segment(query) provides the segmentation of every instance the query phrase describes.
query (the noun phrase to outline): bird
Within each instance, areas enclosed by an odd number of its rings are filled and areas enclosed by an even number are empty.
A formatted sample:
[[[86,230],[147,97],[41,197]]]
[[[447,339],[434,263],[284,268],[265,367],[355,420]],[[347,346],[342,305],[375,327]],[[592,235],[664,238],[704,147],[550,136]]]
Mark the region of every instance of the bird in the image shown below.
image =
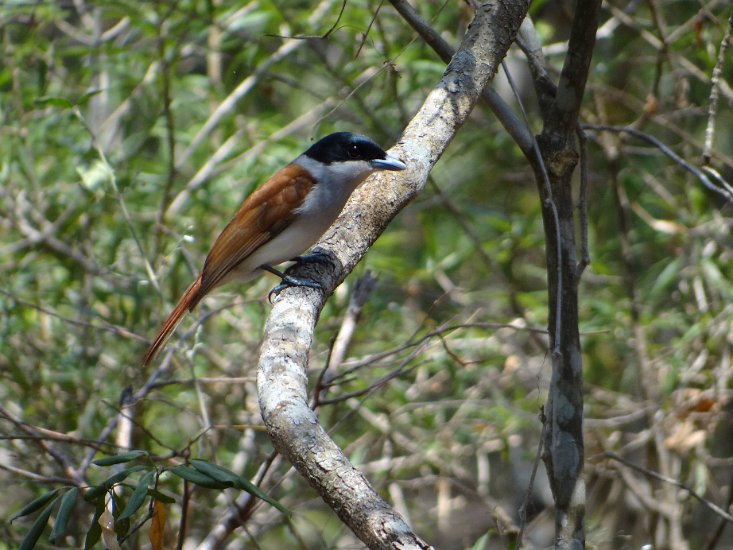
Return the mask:
[[[245,199],[231,220],[215,241],[198,276],[183,294],[152,342],[143,359],[143,365],[148,366],[187,313],[191,311],[212,290],[231,281],[247,282],[265,271],[278,275],[283,282],[271,292],[277,292],[284,286],[305,286],[321,288],[316,282],[291,276],[278,271],[274,266],[287,261],[304,261],[309,258],[299,256],[316,243],[338,216],[353,191],[372,173],[380,171],[399,171],[407,169],[405,163],[393,156],[389,155],[371,138],[357,133],[338,132],[323,137],[291,162],[272,176]]]

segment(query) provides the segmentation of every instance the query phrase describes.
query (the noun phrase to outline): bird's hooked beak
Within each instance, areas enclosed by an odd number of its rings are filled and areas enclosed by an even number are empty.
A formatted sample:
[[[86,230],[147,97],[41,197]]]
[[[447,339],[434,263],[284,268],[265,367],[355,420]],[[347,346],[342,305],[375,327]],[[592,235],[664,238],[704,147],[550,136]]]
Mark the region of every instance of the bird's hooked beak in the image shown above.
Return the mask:
[[[375,159],[370,161],[370,166],[375,170],[401,171],[406,169],[406,165],[400,160],[392,156],[388,155],[383,159]]]

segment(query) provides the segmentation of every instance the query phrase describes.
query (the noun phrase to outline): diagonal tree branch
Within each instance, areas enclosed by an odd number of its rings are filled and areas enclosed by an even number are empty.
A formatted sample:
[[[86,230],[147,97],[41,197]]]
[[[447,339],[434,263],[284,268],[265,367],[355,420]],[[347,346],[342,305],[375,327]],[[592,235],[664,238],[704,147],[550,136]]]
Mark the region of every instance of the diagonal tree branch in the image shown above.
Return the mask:
[[[425,548],[430,547],[412,532],[403,520],[374,490],[363,475],[350,464],[347,458],[321,427],[316,416],[308,406],[307,383],[307,362],[316,323],[327,296],[350,272],[399,211],[423,189],[431,170],[471,112],[486,85],[494,75],[527,11],[529,1],[515,0],[482,5],[478,9],[461,46],[453,57],[440,82],[427,97],[421,108],[405,130],[398,146],[391,152],[408,164],[408,171],[399,176],[384,174],[372,178],[354,194],[341,216],[320,242],[331,259],[331,266],[300,266],[298,271],[319,281],[327,293],[302,288],[286,289],[276,300],[265,330],[258,371],[258,388],[261,411],[275,447],[284,454],[347,525],[371,548]]]
[[[483,99],[492,110],[494,114],[526,156],[534,154],[533,147],[533,138],[529,129],[511,108],[491,86],[487,86],[482,93]],[[455,53],[453,48],[443,39],[441,35],[428,24],[406,0],[390,0],[391,4],[410,25],[437,54],[444,61],[448,63]]]

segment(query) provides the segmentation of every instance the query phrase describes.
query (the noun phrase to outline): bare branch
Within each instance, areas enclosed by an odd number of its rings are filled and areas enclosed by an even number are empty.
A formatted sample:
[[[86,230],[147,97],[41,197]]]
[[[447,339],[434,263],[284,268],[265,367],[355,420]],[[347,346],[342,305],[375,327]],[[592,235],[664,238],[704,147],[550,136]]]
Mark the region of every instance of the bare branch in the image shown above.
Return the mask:
[[[585,546],[585,483],[582,475],[584,451],[583,428],[583,377],[579,330],[578,293],[578,269],[576,248],[575,209],[572,190],[572,175],[576,167],[579,155],[576,149],[578,118],[594,48],[601,4],[600,0],[576,2],[567,53],[555,96],[542,107],[544,128],[538,140],[543,162],[532,164],[541,201],[546,244],[549,304],[551,314],[549,325],[552,338],[552,374],[545,411],[547,424],[543,429],[543,456],[556,506],[555,515],[555,548],[572,548]],[[535,84],[536,89],[543,90],[546,86]],[[545,185],[548,175],[550,186]]]
[[[557,88],[557,96],[545,121],[545,125],[551,127],[558,135],[567,136],[574,135],[593,52],[600,8],[600,1],[584,2],[580,1],[576,3],[574,19],[568,45],[568,51]]]
[[[344,360],[346,356],[346,352],[351,341],[358,321],[364,306],[376,284],[377,280],[373,275],[369,269],[365,274],[357,280],[353,290],[348,309],[337,336],[334,342],[328,364],[329,369],[337,368]]]
[[[631,127],[623,127],[608,125],[584,124],[583,129],[617,132],[620,133],[627,133],[656,147],[668,157],[680,166],[691,173],[708,189],[714,192],[729,201],[733,201],[733,188],[721,178],[717,180],[721,185],[717,186],[709,179],[705,173],[678,155],[658,139],[651,135],[643,132]]]
[[[703,164],[708,164],[711,159],[714,135],[715,133],[715,116],[716,116],[720,90],[719,84],[725,58],[725,53],[730,41],[731,33],[733,29],[733,12],[728,19],[728,27],[721,42],[716,63],[711,76],[711,88],[708,112],[708,121],[705,134],[705,144],[703,154]]]
[[[636,471],[660,481],[670,484],[686,491],[692,496],[716,514],[728,522],[733,523],[733,516],[718,506],[714,503],[698,494],[694,489],[676,479],[670,477],[637,465],[617,454],[609,451],[606,451],[588,458],[591,460],[596,460],[602,458],[606,458],[614,460]]]
[[[275,447],[283,453],[351,529],[371,548],[428,548],[427,544],[412,533],[401,517],[392,510],[371,487],[363,474],[356,470],[319,424],[316,416],[308,406],[306,367],[316,322],[327,295],[311,289],[296,288],[284,290],[276,300],[265,330],[258,371],[258,388],[261,411]],[[396,214],[423,189],[430,171],[470,113],[488,81],[492,78],[528,8],[528,3],[518,1],[483,5],[478,9],[461,47],[451,61],[441,80],[406,129],[396,149],[391,152],[407,163],[409,169],[405,175],[380,175],[371,179],[354,194],[341,216],[320,242],[331,257],[331,268],[304,266],[297,270],[314,276],[328,292],[349,273]]]

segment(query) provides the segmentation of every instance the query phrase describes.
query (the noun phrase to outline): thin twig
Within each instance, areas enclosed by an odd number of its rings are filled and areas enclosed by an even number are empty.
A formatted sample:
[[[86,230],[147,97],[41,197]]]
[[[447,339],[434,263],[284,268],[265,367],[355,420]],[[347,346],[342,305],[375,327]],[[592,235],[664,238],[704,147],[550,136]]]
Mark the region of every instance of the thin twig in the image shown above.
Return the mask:
[[[302,130],[314,126],[318,119],[326,109],[332,108],[335,103],[333,99],[328,98],[308,111],[267,137],[260,140],[249,149],[225,161],[245,133],[243,129],[239,129],[226,139],[184,186],[170,203],[166,212],[167,217],[172,218],[177,214],[196,189],[203,185],[212,178],[236,165],[241,165],[249,159],[258,157],[273,143]]]
[[[354,55],[354,59],[358,58],[368,37],[372,27],[377,19],[377,18],[385,0],[380,0],[380,1],[366,29],[363,34],[360,42]]]
[[[482,98],[489,106],[496,117],[525,155],[532,155],[533,134],[518,118],[514,112],[492,87],[488,86],[482,91]],[[406,0],[389,0],[395,9],[403,18],[438,55],[444,63],[449,63],[455,52],[453,48],[443,39],[441,35],[430,26]]]
[[[158,18],[157,33],[157,48],[161,69],[161,89],[163,113],[165,124],[165,139],[167,150],[167,173],[157,215],[156,224],[163,225],[167,206],[170,200],[176,173],[175,142],[175,121],[172,109],[171,82],[170,74],[171,67],[166,58],[166,42],[164,34],[168,17],[171,13],[171,7],[166,13]],[[158,231],[156,241],[156,253],[160,248],[160,244],[163,233]]]
[[[425,334],[417,340],[410,339],[409,341],[395,348],[381,352],[369,355],[359,360],[349,361],[345,363],[350,369],[339,374],[339,377],[349,374],[363,367],[376,362],[382,360],[413,347],[418,346],[430,339],[455,330],[468,328],[491,329],[499,329],[506,328],[518,331],[523,331],[538,334],[546,335],[548,330],[532,327],[522,327],[506,323],[488,323],[476,322],[474,323],[464,323],[440,327]]]
[[[588,169],[587,138],[581,128],[577,128],[577,133],[580,149],[580,183],[578,207],[579,214],[581,245],[581,259],[576,268],[576,284],[580,281],[580,277],[585,269],[590,263],[590,258],[588,238],[588,203],[587,199],[588,189]]]
[[[673,485],[688,492],[692,496],[713,512],[732,524],[733,522],[733,516],[712,502],[698,494],[697,492],[686,484],[675,479],[661,474],[655,471],[641,467],[615,453],[608,451],[596,454],[588,459],[591,460],[597,460],[601,458],[606,458],[615,460],[634,470],[654,479]]]
[[[358,279],[354,286],[347,312],[345,316],[338,334],[334,342],[333,349],[329,362],[329,369],[337,368],[343,361],[346,356],[346,352],[354,334],[355,329],[362,311],[368,299],[376,284],[377,280],[368,269],[363,276]]]
[[[713,143],[715,131],[715,118],[717,110],[720,92],[719,84],[725,58],[725,52],[730,41],[731,32],[733,29],[733,13],[731,13],[728,22],[728,27],[721,42],[716,63],[713,70],[711,78],[711,89],[709,101],[708,116],[702,160],[703,165],[709,164],[711,160]]]
[[[733,193],[730,189],[730,185],[726,183],[723,188],[714,185],[704,172],[682,158],[655,137],[640,131],[634,128],[600,124],[583,124],[582,129],[627,133],[658,148],[664,154],[680,166],[694,175],[707,188],[724,198],[729,202],[733,202]]]
[[[80,486],[81,482],[68,476],[68,478],[57,476],[47,476],[13,466],[9,464],[0,463],[0,469],[10,473],[17,477],[22,477],[31,480],[36,483],[47,484],[58,484],[72,486]]]
[[[0,417],[20,428],[29,435],[17,435],[15,434],[3,435],[0,439],[7,440],[50,440],[83,446],[88,446],[93,448],[98,451],[102,450],[97,442],[93,440],[79,438],[28,423],[15,416],[6,408],[0,405]],[[115,448],[112,444],[107,444],[106,451],[111,452]]]
[[[539,439],[536,454],[527,488],[523,502],[519,510],[520,524],[516,542],[516,547],[522,549],[522,541],[526,525],[527,515],[527,510],[531,498],[533,486],[542,456],[542,452],[547,426],[547,419],[544,411],[544,407],[540,408],[540,419],[542,428]]]
[[[196,134],[189,145],[177,159],[176,166],[178,170],[185,166],[191,156],[201,144],[205,142],[213,131],[234,109],[241,99],[251,92],[255,86],[269,71],[275,65],[293,53],[307,42],[301,40],[289,39],[284,41],[282,45],[264,61],[227,96],[214,110],[201,128]],[[331,8],[332,0],[323,0],[313,11],[306,24],[313,24],[321,18]],[[175,201],[168,208],[166,214],[169,216]]]
[[[327,39],[337,28],[343,15],[348,0],[343,0],[337,19],[331,27],[324,33],[320,35],[281,35],[269,33],[266,33],[265,36],[276,38],[300,40],[311,39]]]
[[[719,523],[715,530],[706,547],[706,550],[713,550],[718,547],[718,542],[727,524],[724,518],[722,518]],[[726,500],[726,509],[729,510],[733,504],[733,491],[730,490],[733,485],[733,479],[732,477],[728,484],[728,497]]]
[[[717,170],[710,166],[703,166],[701,170],[714,179],[716,182],[730,193],[733,194],[733,186],[727,182]]]
[[[158,294],[162,295],[158,280],[150,262],[146,257],[145,250],[135,228],[123,197],[118,186],[115,172],[108,160],[104,151],[98,141],[96,135],[92,129],[87,123],[78,105],[73,107],[73,112],[77,118],[86,130],[101,161],[108,172],[108,177],[112,187],[114,194],[126,223],[137,248],[144,263],[148,278]]]
[[[532,147],[534,151],[535,162],[541,171],[545,193],[546,206],[551,211],[555,228],[557,264],[556,275],[557,280],[555,318],[555,329],[553,340],[553,356],[559,356],[561,348],[562,306],[563,287],[562,282],[562,255],[560,223],[557,208],[553,198],[552,189],[548,173],[538,144],[532,133]],[[528,116],[522,102],[515,84],[506,63],[502,60],[502,67],[512,90],[526,126],[531,134],[531,127]]]
[[[147,339],[122,327],[113,324],[103,320],[99,321],[105,324],[100,326],[92,322],[86,321],[81,321],[61,314],[55,311],[45,307],[22,299],[7,290],[0,288],[0,294],[4,295],[17,304],[24,307],[30,308],[60,320],[66,323],[81,327],[101,331],[106,331],[118,336],[138,341],[147,342]]]

